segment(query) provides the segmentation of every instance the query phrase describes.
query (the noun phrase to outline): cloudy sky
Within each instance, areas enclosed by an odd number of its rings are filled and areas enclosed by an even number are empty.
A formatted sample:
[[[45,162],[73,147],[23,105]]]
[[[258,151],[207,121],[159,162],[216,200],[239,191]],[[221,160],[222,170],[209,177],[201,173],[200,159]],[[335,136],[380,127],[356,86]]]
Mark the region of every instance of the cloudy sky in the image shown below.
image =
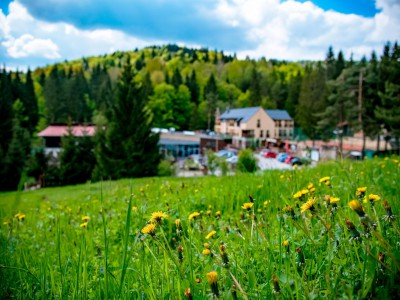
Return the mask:
[[[25,0],[0,0],[0,63],[12,69],[25,69],[29,66],[33,68],[60,61],[113,52],[117,50],[130,50],[147,46],[174,43],[191,47],[206,47],[231,53],[236,52],[239,57],[249,56],[253,58],[261,57],[292,60],[313,59],[323,59],[330,44],[337,51],[342,48],[347,58],[352,52],[356,59],[365,55],[369,56],[373,49],[380,55],[384,42],[400,40],[400,0],[223,0]]]

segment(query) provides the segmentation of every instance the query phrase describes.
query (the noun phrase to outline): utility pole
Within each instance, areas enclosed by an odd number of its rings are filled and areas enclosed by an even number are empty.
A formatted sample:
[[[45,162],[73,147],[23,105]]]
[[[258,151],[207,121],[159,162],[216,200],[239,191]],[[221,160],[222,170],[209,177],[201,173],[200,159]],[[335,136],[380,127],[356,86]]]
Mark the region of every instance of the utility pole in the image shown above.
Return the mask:
[[[360,125],[362,136],[362,149],[361,154],[362,160],[364,157],[365,147],[366,141],[363,123],[362,114],[363,105],[362,94],[362,89],[363,73],[363,69],[361,69],[359,75],[358,95],[358,110],[359,108],[358,120]]]

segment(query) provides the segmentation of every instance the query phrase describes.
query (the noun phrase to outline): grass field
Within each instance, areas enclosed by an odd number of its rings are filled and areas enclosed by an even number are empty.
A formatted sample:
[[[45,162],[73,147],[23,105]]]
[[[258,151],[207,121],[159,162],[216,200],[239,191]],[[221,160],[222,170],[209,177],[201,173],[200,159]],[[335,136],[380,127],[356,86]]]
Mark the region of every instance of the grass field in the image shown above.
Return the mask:
[[[200,299],[216,297],[223,299],[307,299],[330,298],[359,299],[372,298],[381,299],[400,298],[400,235],[398,217],[400,206],[400,165],[397,157],[386,159],[374,159],[361,162],[330,162],[314,168],[285,171],[274,171],[253,175],[243,174],[230,177],[176,178],[154,178],[108,182],[39,190],[30,192],[0,194],[0,298],[83,299]]]

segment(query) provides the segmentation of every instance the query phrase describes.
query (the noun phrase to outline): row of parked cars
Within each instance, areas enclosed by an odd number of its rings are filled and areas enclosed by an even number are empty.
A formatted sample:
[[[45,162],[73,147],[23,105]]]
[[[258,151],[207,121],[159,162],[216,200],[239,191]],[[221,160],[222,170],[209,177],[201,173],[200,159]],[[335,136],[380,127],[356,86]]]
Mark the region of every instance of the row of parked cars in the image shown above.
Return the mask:
[[[262,149],[259,154],[264,157],[267,158],[271,158],[275,159],[280,162],[289,164],[294,165],[300,165],[304,163],[297,157],[284,152],[278,153],[275,152],[268,149]]]

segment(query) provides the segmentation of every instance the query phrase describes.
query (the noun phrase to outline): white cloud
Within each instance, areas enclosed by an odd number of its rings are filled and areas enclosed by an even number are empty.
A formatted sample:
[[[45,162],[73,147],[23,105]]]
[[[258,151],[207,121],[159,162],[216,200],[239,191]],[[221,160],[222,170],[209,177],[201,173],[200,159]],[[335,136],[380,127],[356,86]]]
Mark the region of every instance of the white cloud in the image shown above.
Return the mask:
[[[29,34],[25,34],[16,39],[10,38],[6,41],[1,44],[6,47],[8,55],[14,58],[19,58],[31,56],[41,56],[48,59],[58,59],[62,57],[59,53],[57,45],[49,39],[38,39]]]
[[[242,37],[237,34],[228,35],[232,48],[220,49],[230,53],[238,49],[246,49],[237,53],[239,57],[249,56],[255,58],[261,57],[293,60],[310,59],[324,59],[328,48],[331,44],[336,51],[343,50],[347,58],[353,53],[356,60],[365,55],[369,56],[372,50],[382,53],[383,43],[400,39],[400,0],[376,0],[376,7],[381,10],[373,17],[368,18],[353,14],[344,14],[333,11],[325,11],[309,1],[302,3],[292,0],[283,1],[277,0],[217,0],[213,6],[206,6],[202,1],[198,2],[198,13],[205,15],[209,18],[222,21],[230,28],[239,28],[238,33],[246,32]],[[7,17],[0,10],[0,63],[17,63],[34,65],[50,63],[59,60],[79,58],[83,56],[98,55],[118,50],[129,50],[155,44],[164,44],[176,41],[139,38],[133,36],[126,32],[106,28],[85,30],[64,22],[46,22],[34,18],[21,3],[15,1],[10,3]],[[195,33],[204,35],[196,41],[193,37],[190,44],[183,40],[176,44],[198,46],[205,40],[211,42],[210,33],[204,28]],[[217,39],[223,40],[224,36],[217,35]],[[217,47],[212,44],[205,44],[211,48]],[[4,54],[9,55],[3,59]],[[159,30],[156,26],[154,30]]]
[[[16,2],[10,2],[9,13],[6,17],[0,11],[0,33],[4,31],[3,38],[0,37],[1,44],[5,49],[8,56],[6,62],[9,66],[11,61],[15,63],[21,58],[31,59],[29,65],[34,65],[52,62],[57,60],[74,59],[91,55],[100,55],[105,53],[109,53],[112,49],[121,50],[129,50],[146,46],[150,44],[160,44],[166,42],[141,40],[116,30],[107,29],[87,30],[81,30],[69,24],[63,23],[50,23],[34,19],[20,3]]]
[[[379,53],[386,41],[400,39],[400,2],[396,0],[377,0],[377,7],[382,9],[374,18],[368,18],[353,14],[344,14],[333,11],[325,11],[308,1],[303,3],[291,0],[281,2],[277,0],[256,0],[252,1],[242,0],[220,0],[214,14],[223,17],[227,24],[239,24],[248,28],[247,39],[258,45],[254,48],[238,52],[238,57],[262,57],[293,60],[310,59],[324,59],[327,49],[331,45],[337,50],[342,49],[348,58],[352,52],[357,60],[364,55],[369,56],[374,49]]]

